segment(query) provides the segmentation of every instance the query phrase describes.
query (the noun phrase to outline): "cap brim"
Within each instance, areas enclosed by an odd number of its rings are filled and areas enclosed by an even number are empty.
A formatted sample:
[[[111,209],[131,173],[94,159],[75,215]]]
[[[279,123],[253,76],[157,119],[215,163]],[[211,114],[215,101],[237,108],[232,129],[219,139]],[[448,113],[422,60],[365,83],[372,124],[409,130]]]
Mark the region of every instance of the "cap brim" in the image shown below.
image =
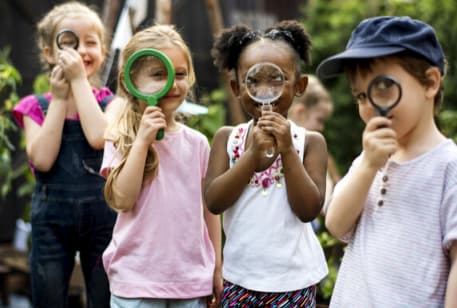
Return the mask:
[[[316,70],[316,75],[321,79],[331,78],[343,73],[343,63],[345,60],[356,59],[362,59],[371,58],[390,55],[405,50],[404,47],[397,46],[389,47],[384,46],[382,47],[375,47],[353,48],[347,50],[343,52],[328,58],[321,62],[318,66]]]

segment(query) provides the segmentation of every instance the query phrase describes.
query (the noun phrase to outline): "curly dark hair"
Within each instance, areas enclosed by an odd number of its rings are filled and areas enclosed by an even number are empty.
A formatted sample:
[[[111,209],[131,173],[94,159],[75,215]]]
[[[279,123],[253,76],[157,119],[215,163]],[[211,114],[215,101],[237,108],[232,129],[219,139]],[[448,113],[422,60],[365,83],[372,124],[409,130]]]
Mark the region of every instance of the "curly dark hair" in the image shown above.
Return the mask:
[[[214,63],[220,71],[227,71],[236,70],[240,55],[245,48],[250,44],[263,38],[267,38],[274,41],[279,40],[284,41],[296,51],[300,59],[308,66],[311,62],[310,56],[311,46],[311,40],[310,36],[306,31],[303,25],[297,21],[293,20],[284,20],[262,31],[253,30],[247,26],[243,25],[237,25],[224,30],[216,39],[211,50],[211,54],[214,60]]]

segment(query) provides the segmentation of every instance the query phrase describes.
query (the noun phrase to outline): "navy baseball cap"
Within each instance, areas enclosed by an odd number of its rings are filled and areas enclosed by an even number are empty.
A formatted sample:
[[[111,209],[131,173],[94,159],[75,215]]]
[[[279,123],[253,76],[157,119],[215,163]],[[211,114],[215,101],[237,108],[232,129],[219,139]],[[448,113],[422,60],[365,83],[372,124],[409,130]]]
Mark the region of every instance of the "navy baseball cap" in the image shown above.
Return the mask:
[[[438,67],[442,75],[444,75],[445,61],[444,53],[433,28],[429,25],[421,21],[413,19],[407,16],[398,17],[396,16],[381,16],[366,19],[361,22],[353,31],[344,51],[328,58],[321,62],[318,66],[316,72],[319,78],[323,79],[337,76],[343,72],[343,64],[344,60],[357,59],[372,58],[391,55],[403,51],[410,51],[422,57],[434,66]]]

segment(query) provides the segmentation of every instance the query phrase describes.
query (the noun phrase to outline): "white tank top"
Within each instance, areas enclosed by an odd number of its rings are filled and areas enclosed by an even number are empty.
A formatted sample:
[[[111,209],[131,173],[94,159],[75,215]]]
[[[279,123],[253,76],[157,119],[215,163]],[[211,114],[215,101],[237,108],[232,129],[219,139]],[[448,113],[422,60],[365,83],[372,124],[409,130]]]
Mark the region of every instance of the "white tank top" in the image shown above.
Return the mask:
[[[310,223],[302,223],[292,211],[288,202],[282,170],[282,164],[280,154],[274,163],[267,169],[254,175],[237,202],[223,214],[223,226],[226,237],[223,254],[224,258],[223,276],[226,280],[250,290],[265,292],[286,292],[305,288],[317,283],[327,275],[328,271],[323,251]],[[227,145],[227,152],[230,158],[230,167],[234,166],[239,156],[243,155],[247,133],[252,121],[235,126],[229,137]],[[291,125],[291,134],[294,146],[302,162],[305,142],[305,129],[289,121]]]

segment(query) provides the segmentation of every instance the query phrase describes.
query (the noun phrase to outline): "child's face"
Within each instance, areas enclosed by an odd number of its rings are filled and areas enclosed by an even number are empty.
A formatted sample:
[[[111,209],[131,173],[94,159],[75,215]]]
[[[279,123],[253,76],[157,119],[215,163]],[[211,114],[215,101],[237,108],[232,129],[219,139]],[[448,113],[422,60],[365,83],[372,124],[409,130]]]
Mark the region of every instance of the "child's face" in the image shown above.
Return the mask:
[[[332,114],[332,106],[330,102],[326,101],[322,101],[305,111],[305,118],[303,122],[303,126],[307,129],[315,131],[323,131],[325,127],[325,123]]]
[[[159,104],[165,114],[172,115],[184,100],[189,90],[189,81],[188,76],[189,72],[187,59],[183,51],[177,47],[172,47],[160,50],[171,60],[175,70],[175,81],[171,89],[165,96],[161,98]],[[165,85],[167,81],[167,73],[165,65],[157,58],[152,57],[147,61],[142,62],[138,71],[136,71],[133,77],[133,82],[138,91],[147,94],[151,94],[159,92]]]
[[[56,35],[61,31],[65,29],[69,29],[75,32],[79,39],[79,45],[77,51],[82,58],[87,77],[89,79],[97,73],[101,67],[104,60],[105,53],[105,49],[101,40],[101,31],[99,23],[95,21],[89,16],[86,18],[76,16],[63,19],[55,30]],[[53,42],[52,53],[49,53],[47,60],[51,65],[56,63],[59,50],[54,38]]]
[[[306,77],[302,79],[297,79],[295,54],[292,49],[283,42],[274,42],[268,39],[252,43],[240,55],[238,67],[238,83],[232,81],[232,88],[236,96],[238,96],[246,112],[256,119],[261,116],[261,103],[256,102],[247,94],[246,87],[244,82],[247,72],[254,64],[262,62],[269,62],[274,64],[281,68],[285,78],[285,84],[283,92],[280,98],[272,103],[274,111],[287,117],[287,112],[292,103],[296,90],[303,92],[306,85]]]
[[[388,118],[392,120],[392,128],[396,130],[399,138],[411,133],[414,128],[422,123],[428,116],[433,114],[433,99],[434,95],[429,91],[395,61],[388,58],[374,62],[371,71],[366,72],[366,74],[356,73],[355,78],[351,81],[352,93],[357,103],[360,117],[366,123],[372,118],[378,115],[376,110],[371,104],[367,96],[367,89],[370,82],[376,77],[380,75],[387,75],[392,77],[400,83],[402,90],[402,96],[400,102],[388,114]]]

